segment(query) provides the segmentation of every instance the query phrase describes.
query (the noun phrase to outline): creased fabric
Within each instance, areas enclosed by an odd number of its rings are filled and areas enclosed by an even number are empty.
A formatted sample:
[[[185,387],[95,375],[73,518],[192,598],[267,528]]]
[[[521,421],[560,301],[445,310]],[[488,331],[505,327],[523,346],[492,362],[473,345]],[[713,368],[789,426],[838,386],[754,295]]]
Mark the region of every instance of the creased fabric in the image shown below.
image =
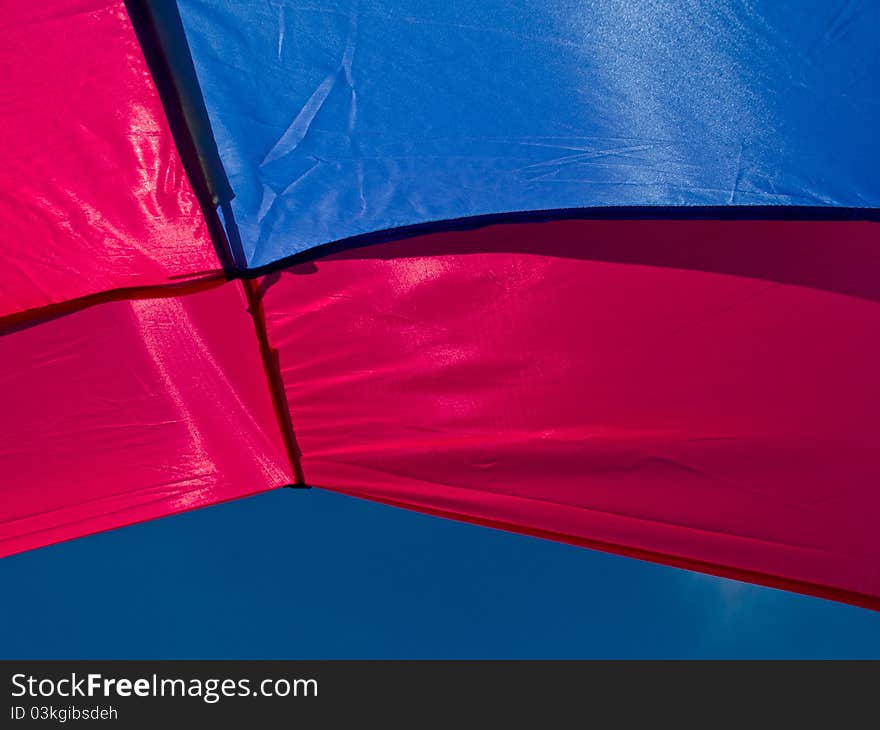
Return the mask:
[[[261,280],[270,341],[277,350],[307,483],[397,505],[876,607],[880,596],[880,421],[880,283],[876,224],[837,224],[810,232],[810,222],[579,222],[494,227],[370,246],[302,264]],[[823,268],[837,249],[843,252],[835,267]]]
[[[122,0],[4,2],[0,33],[0,65],[3,69],[0,151],[0,318],[113,290],[171,284],[218,274],[220,266],[200,209],[184,170],[158,95]]]
[[[240,282],[230,282],[196,294],[105,303],[0,336],[0,556],[281,486],[291,482],[289,461],[279,432],[253,326]]]
[[[876,2],[804,3],[797,0],[734,2],[727,0],[603,0],[596,2],[545,0],[345,0],[338,2],[179,0],[181,14],[223,161],[236,197],[231,206],[249,263],[257,266],[346,237],[408,225],[484,214],[599,206],[791,205],[814,206],[880,206],[880,145],[875,131],[880,125],[880,54],[876,53],[880,8]]]

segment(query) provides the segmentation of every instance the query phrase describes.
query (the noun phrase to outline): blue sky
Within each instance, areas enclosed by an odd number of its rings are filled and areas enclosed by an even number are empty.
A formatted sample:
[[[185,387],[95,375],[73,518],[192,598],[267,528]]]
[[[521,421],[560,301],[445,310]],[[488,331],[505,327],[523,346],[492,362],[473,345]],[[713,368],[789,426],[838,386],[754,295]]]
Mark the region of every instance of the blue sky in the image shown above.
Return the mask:
[[[278,490],[270,493],[61,544],[0,560],[0,655],[4,658],[515,658],[880,657],[880,613],[412,513],[321,491]]]

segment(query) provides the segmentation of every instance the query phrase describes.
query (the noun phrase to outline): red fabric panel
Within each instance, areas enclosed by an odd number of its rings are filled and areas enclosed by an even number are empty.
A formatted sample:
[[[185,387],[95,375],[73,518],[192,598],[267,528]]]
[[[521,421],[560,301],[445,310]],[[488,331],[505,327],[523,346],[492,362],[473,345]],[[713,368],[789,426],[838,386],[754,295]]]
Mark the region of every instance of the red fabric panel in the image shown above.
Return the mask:
[[[874,223],[578,222],[504,226],[371,246],[294,267],[262,281],[270,342],[277,349],[307,483],[402,506],[877,607],[880,590],[880,273]]]
[[[38,2],[5,2],[0,30],[0,65],[4,70],[0,146],[0,316],[119,288],[162,284],[220,269],[196,200],[183,169],[159,99],[122,0],[42,0]]]
[[[191,295],[107,303],[0,336],[0,473],[0,556],[91,533],[242,496],[290,483],[290,468],[273,407],[253,325],[239,281]]]

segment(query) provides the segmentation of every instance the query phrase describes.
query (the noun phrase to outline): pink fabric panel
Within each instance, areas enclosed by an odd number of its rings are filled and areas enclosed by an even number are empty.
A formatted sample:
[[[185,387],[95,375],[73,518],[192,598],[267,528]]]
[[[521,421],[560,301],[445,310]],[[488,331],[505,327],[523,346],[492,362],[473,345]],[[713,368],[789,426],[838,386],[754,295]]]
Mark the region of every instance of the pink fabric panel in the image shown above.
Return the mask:
[[[880,293],[874,225],[674,222],[537,223],[431,236],[359,249],[295,267],[262,281],[270,341],[277,349],[307,483],[401,506],[877,607],[880,590]]]
[[[253,326],[239,282],[235,282],[187,296],[106,303],[0,336],[0,482],[0,556],[277,487],[291,482],[290,468],[272,404]]]
[[[0,317],[112,289],[162,284],[220,269],[197,202],[186,177],[156,91],[122,0],[44,0],[5,3],[0,31],[0,58],[4,81],[0,144]]]

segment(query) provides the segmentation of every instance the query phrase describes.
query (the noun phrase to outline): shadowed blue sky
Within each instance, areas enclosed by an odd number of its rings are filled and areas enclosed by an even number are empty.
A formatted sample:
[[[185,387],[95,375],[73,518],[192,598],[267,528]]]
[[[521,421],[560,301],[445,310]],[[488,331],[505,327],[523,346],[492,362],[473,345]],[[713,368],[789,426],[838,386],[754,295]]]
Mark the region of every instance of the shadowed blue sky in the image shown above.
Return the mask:
[[[880,614],[842,605],[399,510],[317,490],[279,491],[76,540],[0,560],[0,655],[4,658],[513,658],[880,657]]]

